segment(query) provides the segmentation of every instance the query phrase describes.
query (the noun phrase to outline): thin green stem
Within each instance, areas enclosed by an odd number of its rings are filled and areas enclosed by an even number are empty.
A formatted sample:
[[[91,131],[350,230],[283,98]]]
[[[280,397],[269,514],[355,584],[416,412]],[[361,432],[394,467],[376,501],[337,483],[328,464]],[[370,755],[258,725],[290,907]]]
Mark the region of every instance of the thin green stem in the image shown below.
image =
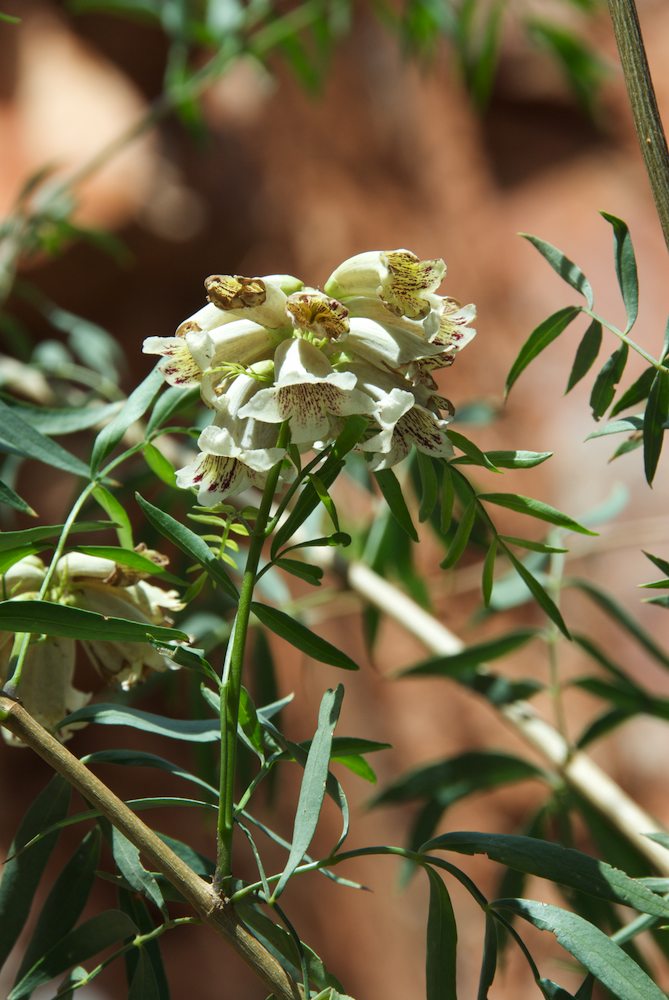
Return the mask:
[[[667,366],[652,356],[626,334],[614,325],[584,305],[581,311],[593,319],[598,322],[616,336],[619,340],[646,360],[648,364],[660,371],[665,371]]]
[[[269,471],[257,517],[251,534],[246,564],[240,589],[239,601],[227,653],[221,688],[220,713],[221,739],[220,790],[217,830],[217,860],[214,882],[215,889],[223,894],[230,883],[232,874],[232,848],[234,821],[234,793],[237,752],[237,730],[243,666],[253,597],[262,550],[267,535],[266,531],[281,469],[280,461]],[[285,424],[279,434],[278,447],[284,447],[289,430]]]

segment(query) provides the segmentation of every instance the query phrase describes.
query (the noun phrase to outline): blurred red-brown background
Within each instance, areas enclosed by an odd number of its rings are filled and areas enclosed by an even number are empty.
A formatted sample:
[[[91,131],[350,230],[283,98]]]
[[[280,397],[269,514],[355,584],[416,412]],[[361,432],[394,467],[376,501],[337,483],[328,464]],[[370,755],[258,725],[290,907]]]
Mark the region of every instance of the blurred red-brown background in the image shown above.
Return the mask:
[[[441,387],[458,408],[477,399],[500,405],[505,374],[530,329],[573,298],[518,232],[536,233],[565,250],[589,274],[602,315],[621,319],[608,227],[597,212],[604,209],[629,221],[642,277],[638,341],[658,353],[669,304],[665,248],[642,166],[605,11],[581,26],[610,67],[595,122],[580,111],[556,70],[511,21],[490,108],[481,117],[473,108],[445,45],[428,67],[403,57],[396,40],[359,4],[350,36],[338,46],[321,96],[308,96],[280,60],[272,60],[273,76],[241,62],[203,96],[207,134],[198,140],[171,117],[82,185],[79,220],[117,233],[131,252],[120,264],[82,242],[53,259],[34,259],[22,272],[61,306],[101,324],[121,342],[128,357],[127,389],[150,368],[140,343],[148,335],[167,335],[203,302],[202,279],[212,272],[251,274],[291,272],[318,286],[341,259],[365,249],[407,246],[423,257],[444,256],[449,266],[444,292],[478,307],[478,337],[443,377]],[[162,35],[147,24],[96,14],[72,16],[58,4],[33,4],[20,26],[0,25],[0,208],[7,214],[24,179],[45,164],[75,169],[140,117],[160,89],[166,54]],[[589,382],[562,398],[577,340],[568,333],[526,373],[493,424],[470,431],[481,446],[556,452],[539,471],[508,478],[506,486],[541,498],[577,517],[605,500],[618,482],[630,490],[629,506],[591,544],[579,543],[569,570],[602,583],[662,641],[669,639],[667,612],[641,605],[635,585],[654,577],[641,548],[669,556],[666,514],[669,486],[665,463],[652,492],[643,483],[639,451],[608,465],[610,441],[583,442],[593,427],[587,403]],[[359,617],[351,605],[318,627],[364,665],[350,678],[339,732],[392,742],[394,749],[374,758],[381,785],[418,763],[485,746],[529,753],[486,706],[462,690],[437,681],[394,682],[389,676],[424,654],[420,646],[389,623],[383,626],[373,665],[367,661]],[[427,888],[418,878],[400,893],[395,863],[385,859],[351,864],[350,875],[374,889],[372,894],[350,892],[316,877],[299,881],[285,899],[291,919],[358,1000],[421,998]],[[189,929],[167,936],[164,949],[175,997],[262,999],[264,990],[208,930]],[[599,744],[593,756],[661,822],[669,824],[669,809],[661,780],[666,734],[658,720],[637,719]],[[536,783],[468,800],[450,810],[441,828],[517,831],[545,793]],[[5,852],[22,812],[47,780],[46,770],[28,751],[0,749],[0,848]],[[340,678],[276,645],[282,691],[299,693],[286,721],[294,738],[307,738],[313,730],[320,695]],[[439,617],[469,642],[482,636],[468,618],[477,603],[478,572],[440,575],[430,542],[419,560],[429,579]],[[599,634],[634,675],[660,694],[669,690],[664,673],[592,610],[568,595],[564,606],[570,625]],[[370,787],[343,772],[354,808],[352,844],[403,843],[411,816],[400,809],[365,810]],[[669,107],[669,10],[649,0],[640,9],[661,109]],[[475,995],[483,924],[474,904],[455,888],[461,943],[459,962],[463,998]],[[526,966],[512,953],[492,994],[498,1000],[519,1000],[536,995]],[[209,853],[213,827],[184,814],[160,817],[161,828]],[[108,771],[111,786],[125,796],[175,788],[151,773]],[[544,975],[576,982],[562,953],[527,932],[545,958]],[[41,486],[27,498],[50,518],[60,518],[67,490]],[[275,821],[285,835],[290,832],[297,785],[288,779],[281,785]],[[77,754],[131,737],[91,727],[70,744]],[[513,661],[513,672],[546,680],[546,657],[533,646]],[[84,996],[111,998],[124,994],[120,969],[84,991]],[[167,747],[133,732],[133,744],[194,765],[189,749]],[[575,733],[597,704],[583,694],[568,701]],[[463,864],[490,893],[499,874],[485,861]],[[561,644],[561,668],[567,676],[585,670],[576,652]],[[317,844],[327,850],[338,820],[327,806]],[[37,339],[48,334],[34,314],[16,304]],[[529,896],[556,901],[555,891],[532,883]],[[526,608],[519,620],[540,622],[539,614]],[[186,708],[172,702],[162,707],[177,714]],[[152,687],[150,704],[160,706],[160,694]],[[12,979],[0,977],[2,996]]]

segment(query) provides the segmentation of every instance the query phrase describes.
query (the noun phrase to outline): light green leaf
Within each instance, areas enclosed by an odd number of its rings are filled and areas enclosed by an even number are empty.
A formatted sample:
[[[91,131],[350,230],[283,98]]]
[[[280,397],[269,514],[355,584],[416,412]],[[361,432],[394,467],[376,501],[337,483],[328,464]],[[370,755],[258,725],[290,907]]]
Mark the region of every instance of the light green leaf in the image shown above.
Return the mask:
[[[236,602],[239,595],[235,585],[226,572],[221,561],[216,557],[202,537],[168,514],[146,500],[137,493],[136,498],[139,505],[152,525],[166,538],[203,568],[215,582],[219,584],[226,593],[230,597]]]
[[[137,387],[128,398],[119,414],[99,432],[94,443],[90,463],[91,473],[95,474],[104,460],[119,443],[130,426],[140,419],[149,407],[164,383],[162,374],[156,367]]]
[[[620,1000],[666,1000],[666,996],[631,958],[602,932],[580,916],[551,905],[527,899],[507,899],[494,902],[494,908],[516,914],[542,930],[547,930],[554,934],[559,943],[571,954]]]
[[[277,609],[257,602],[253,602],[251,608],[254,614],[264,626],[316,660],[344,669],[357,670],[358,666],[348,655],[319,636],[289,615]]]
[[[418,542],[418,537],[405,501],[402,489],[392,469],[386,469],[375,472],[374,475],[384,498],[393,516],[398,524],[413,541]]]
[[[80,477],[89,479],[89,471],[86,465],[55,442],[35,429],[16,414],[11,407],[0,401],[0,451],[8,451],[26,458],[30,458]]]
[[[588,327],[577,349],[566,389],[566,394],[587,374],[598,356],[602,341],[602,326],[599,321],[593,320]]]
[[[438,850],[446,850],[468,855],[485,854],[493,861],[580,891],[601,899],[630,906],[641,912],[668,918],[669,914],[669,903],[620,870],[576,850],[533,837],[475,832],[457,832],[441,835],[423,845],[422,853]]]
[[[0,881],[0,967],[2,966],[24,927],[41,877],[57,840],[57,831],[44,837],[39,843],[24,853],[20,850],[54,823],[60,821],[68,812],[71,791],[70,787],[64,779],[56,775],[32,803],[22,820],[16,835],[9,849],[9,859],[4,864]]]
[[[562,333],[581,311],[578,307],[569,306],[562,309],[553,314],[536,327],[521,349],[507,377],[505,391],[506,396],[520,375],[531,362]]]
[[[61,636],[92,641],[147,642],[150,638],[167,643],[178,641],[189,642],[189,636],[178,629],[158,626],[151,623],[111,617],[69,606],[43,601],[11,601],[0,602],[0,628],[10,631]]]
[[[331,746],[335,728],[338,720],[344,693],[343,685],[339,685],[334,691],[329,690],[324,694],[319,711],[318,727],[311,744],[305,766],[295,820],[291,849],[286,865],[274,890],[273,899],[277,899],[307,851],[315,832],[325,793],[330,760]]]
[[[23,546],[38,544],[44,540],[58,538],[64,526],[65,525],[40,525],[33,528],[14,531],[0,531],[0,552]],[[109,527],[109,522],[98,521],[78,522],[69,530],[71,535],[103,530]]]
[[[93,497],[100,506],[117,526],[116,530],[120,546],[128,549],[134,548],[133,531],[129,516],[125,508],[117,498],[102,485],[97,485],[93,492]]]
[[[65,718],[60,725],[65,726],[77,721],[90,722],[105,725],[121,725],[161,735],[173,739],[195,742],[217,742],[220,738],[220,726],[217,720],[183,720],[165,717],[120,705],[100,703],[85,706]]]
[[[498,470],[505,468],[513,469],[520,468],[532,468],[538,466],[552,456],[553,452],[538,452],[519,450],[492,450],[484,453],[488,462]],[[467,456],[454,460],[458,465],[481,464],[472,462]]]
[[[625,329],[625,333],[629,332],[635,323],[638,313],[638,282],[636,261],[633,247],[627,224],[622,220],[606,212],[600,212],[604,219],[610,223],[613,228],[614,240],[614,256],[616,272],[618,282],[627,314],[627,325]]]
[[[426,866],[425,870],[429,880],[430,890],[426,947],[426,1000],[457,1000],[456,974],[457,926],[449,893],[441,877],[433,868]]]
[[[137,928],[133,921],[123,912],[116,910],[110,910],[93,917],[67,934],[38,961],[8,996],[7,1000],[19,1000],[33,991],[39,986],[64,973],[74,965],[79,964],[110,946],[135,936]]]
[[[597,533],[585,527],[555,508],[536,499],[518,494],[508,493],[481,493],[478,500],[490,502],[503,507],[553,524],[564,529],[588,535],[597,535]]]
[[[462,452],[466,459],[466,464],[472,464],[486,468],[494,472],[498,472],[499,470],[490,458],[489,454],[483,452],[478,446],[463,435],[451,430],[447,430],[447,435],[452,444]],[[459,458],[454,461],[461,462]]]
[[[497,638],[467,647],[457,653],[429,658],[402,672],[399,676],[452,676],[480,666],[491,660],[503,657],[519,648],[539,634],[540,629],[526,628],[513,631]]]
[[[592,288],[583,271],[560,250],[551,244],[535,236],[525,233],[518,234],[534,246],[549,264],[554,271],[569,285],[585,297],[589,309],[593,309],[594,299]]]
[[[158,564],[140,552],[120,546],[94,545],[77,545],[77,551],[93,556],[111,560],[119,565],[125,566],[144,575],[159,577],[163,580],[182,587],[187,586],[184,581],[168,572],[165,567]]]
[[[154,444],[146,443],[143,449],[143,455],[148,466],[161,481],[172,488],[176,488],[176,478],[174,466],[172,464]]]
[[[19,417],[38,431],[47,436],[57,436],[80,432],[102,423],[117,414],[123,403],[118,402],[54,409],[23,404],[15,404],[11,402],[11,408]]]
[[[651,386],[644,418],[643,431],[644,467],[647,483],[652,485],[663,444],[664,434],[669,418],[669,371],[664,370],[656,373]]]

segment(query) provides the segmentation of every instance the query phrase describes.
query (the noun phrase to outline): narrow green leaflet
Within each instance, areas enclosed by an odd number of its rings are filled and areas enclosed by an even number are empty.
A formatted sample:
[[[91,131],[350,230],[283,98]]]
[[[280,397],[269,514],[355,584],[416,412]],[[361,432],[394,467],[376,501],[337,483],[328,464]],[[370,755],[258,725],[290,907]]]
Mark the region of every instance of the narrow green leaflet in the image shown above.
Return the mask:
[[[579,314],[581,310],[577,307],[569,306],[558,311],[549,317],[536,327],[521,349],[506,379],[505,395],[508,395],[512,387],[520,375],[531,362],[560,335]]]
[[[497,922],[490,913],[486,912],[484,950],[476,1000],[488,1000],[488,994],[494,980],[497,967],[498,942],[497,937]]]
[[[342,703],[344,692],[343,685],[338,685],[337,689],[326,691],[321,702],[317,730],[313,738],[306,761],[296,814],[291,849],[286,865],[274,890],[273,899],[278,898],[293,873],[302,860],[314,836],[326,789],[332,742]]]
[[[22,848],[46,829],[66,816],[70,800],[70,787],[64,779],[56,774],[34,801],[26,813],[9,850],[10,859],[4,863],[0,880],[0,967],[2,966],[21,933],[29,913],[38,884],[57,840],[58,833],[54,832],[45,837],[29,851],[19,853]]]
[[[478,446],[463,435],[452,430],[447,430],[447,436],[453,445],[463,452],[468,464],[474,464],[488,469],[495,472],[499,471],[496,467],[491,459],[489,454],[484,453]],[[460,459],[455,459],[456,462],[460,462]]]
[[[152,639],[168,643],[176,641],[189,642],[189,636],[176,628],[157,626],[151,623],[111,617],[69,606],[43,601],[9,601],[0,602],[0,628],[10,631],[61,636],[92,641],[146,642]]]
[[[145,949],[141,946],[138,950],[138,960],[132,978],[128,995],[128,1000],[160,1000],[161,995],[153,964]]]
[[[541,464],[552,456],[553,452],[537,452],[522,450],[492,450],[484,453],[487,460],[496,470],[503,469],[532,468]],[[469,457],[465,456],[455,460],[459,465],[476,464]]]
[[[615,417],[620,413],[627,409],[638,404],[644,400],[647,399],[656,374],[657,370],[654,366],[649,366],[642,374],[621,396],[611,410],[610,417]]]
[[[669,561],[663,559],[648,552],[644,551],[644,555],[662,572],[669,577]]]
[[[145,443],[143,450],[144,458],[148,466],[161,481],[172,488],[176,488],[176,481],[175,468],[162,452],[154,445],[150,443]]]
[[[666,995],[626,953],[602,932],[581,917],[552,905],[525,899],[499,899],[493,904],[495,909],[516,914],[540,929],[549,931],[554,934],[559,943],[619,1000],[666,1000]]]
[[[79,964],[112,945],[134,937],[137,932],[137,927],[127,915],[119,910],[109,910],[90,919],[67,934],[39,960],[9,994],[7,1000],[19,1000],[33,991],[39,986],[64,973],[74,965]]]
[[[570,638],[570,633],[557,606],[544,588],[522,562],[515,557],[507,547],[506,553],[517,573],[541,608],[560,630],[566,638]]]
[[[13,531],[0,531],[0,552],[26,545],[32,545],[48,539],[54,539],[59,537],[64,527],[61,523],[57,525],[43,525],[28,529]],[[70,530],[70,535],[98,531],[109,527],[109,522],[99,521],[91,522],[77,522]]]
[[[597,535],[597,533],[580,524],[567,515],[549,505],[530,497],[511,493],[483,493],[479,495],[479,500],[488,502],[550,523],[562,528],[587,535]]]
[[[36,513],[32,507],[12,489],[4,482],[0,481],[0,503],[5,504],[11,508],[35,517]]]
[[[22,960],[15,982],[19,982],[39,959],[61,939],[75,925],[83,910],[94,882],[100,854],[100,829],[96,827],[87,833],[74,853],[62,869],[41,909],[38,921]],[[26,857],[29,864],[32,852]]]
[[[588,435],[584,440],[588,440],[619,433],[632,433],[642,430],[643,426],[643,414],[618,419],[609,422]]]
[[[568,549],[558,546],[550,545],[546,543],[522,538],[517,536],[499,535],[498,540],[526,549],[533,552],[544,554],[551,554],[566,553]]]
[[[449,464],[445,463],[443,469],[442,487],[441,496],[441,505],[439,513],[439,525],[442,535],[446,535],[451,525],[455,493],[454,488],[454,476]]]
[[[624,342],[617,350],[613,352],[600,371],[594,382],[590,398],[590,404],[594,419],[599,420],[613,401],[616,388],[624,371],[629,353],[628,345]]]
[[[617,625],[634,637],[637,642],[656,660],[665,668],[669,669],[669,656],[662,648],[658,646],[651,634],[641,627],[625,608],[616,601],[607,593],[588,581],[580,579],[573,579],[568,581],[567,585],[578,588],[594,601]]]
[[[87,765],[108,763],[117,765],[135,767],[150,767],[165,771],[175,776],[195,784],[209,792],[214,798],[218,798],[218,790],[203,779],[187,771],[181,766],[154,754],[140,751],[119,749],[112,749],[93,752],[80,760]]]
[[[450,545],[446,556],[439,566],[444,569],[454,567],[462,556],[465,550],[473,529],[476,516],[477,504],[476,499],[472,498],[463,511],[458,525]]]
[[[413,541],[418,542],[418,537],[405,501],[402,489],[392,469],[385,469],[373,473],[385,500],[394,518],[400,526]]]
[[[322,568],[313,565],[300,560],[296,560],[280,557],[275,560],[275,565],[286,572],[303,580],[314,586],[320,586],[324,572]]]
[[[439,492],[439,484],[434,464],[431,457],[417,450],[415,454],[419,474],[420,492],[419,520],[422,524],[430,518],[437,504]]]
[[[457,925],[450,897],[442,878],[433,868],[426,866],[425,870],[429,880],[430,890],[426,947],[426,1000],[457,1000],[456,971]]]
[[[0,400],[0,451],[9,451],[22,457],[31,458],[48,465],[87,479],[89,478],[89,471],[86,465],[55,442],[35,429],[16,414],[12,408]]]
[[[610,223],[613,229],[614,241],[614,257],[617,278],[627,315],[627,322],[625,333],[629,332],[635,323],[638,313],[638,282],[636,261],[633,247],[627,224],[622,220],[606,212],[600,212],[604,219]]]
[[[602,326],[599,321],[593,320],[588,327],[577,349],[566,389],[566,394],[587,374],[598,356],[602,341]]]
[[[39,432],[49,436],[65,435],[86,430],[111,418],[118,412],[122,404],[118,402],[108,404],[52,409],[21,404],[17,405],[11,404],[15,413]]]
[[[125,508],[117,498],[102,485],[97,485],[93,492],[93,497],[99,505],[108,515],[115,524],[119,543],[123,547],[127,549],[134,549],[133,531],[130,519]]]
[[[77,721],[93,722],[104,725],[122,725],[174,739],[195,742],[214,742],[220,740],[220,726],[217,720],[183,720],[164,717],[129,707],[118,705],[101,703],[84,706],[61,721],[61,727]]]
[[[494,572],[497,549],[497,538],[493,537],[487,552],[484,563],[482,575],[482,593],[483,603],[485,607],[489,606],[491,597],[494,579]]]
[[[644,467],[647,482],[651,486],[653,481],[661,453],[666,426],[669,421],[669,371],[664,370],[656,373],[651,386],[644,418],[643,429]]]
[[[524,645],[541,631],[535,628],[527,628],[513,631],[497,638],[467,647],[456,653],[429,658],[402,672],[400,676],[451,676],[480,666],[491,660],[503,657]]]
[[[222,563],[211,550],[202,537],[174,518],[149,502],[137,493],[136,498],[139,505],[152,525],[166,538],[189,557],[195,560],[224,591],[236,602],[238,597],[237,588],[226,572]]]
[[[140,419],[148,409],[164,383],[163,375],[156,367],[137,387],[128,398],[122,409],[114,419],[102,429],[96,438],[93,447],[90,466],[92,475],[96,473],[100,465],[119,443],[130,426]]]
[[[90,555],[111,560],[117,564],[127,567],[149,576],[158,576],[167,582],[180,586],[185,587],[186,582],[171,574],[164,567],[137,551],[118,546],[97,545],[93,546],[85,545],[77,545],[77,551]]]
[[[599,898],[633,907],[641,912],[669,918],[669,903],[617,868],[570,848],[532,837],[474,832],[457,832],[441,835],[423,845],[422,851],[445,850],[470,855],[485,854],[493,861],[583,892]]]
[[[179,410],[200,399],[200,390],[198,386],[187,389],[176,386],[168,386],[156,401],[147,423],[147,435],[151,435],[164,424]]]
[[[166,913],[165,902],[160,888],[154,876],[146,870],[141,862],[138,848],[134,845],[115,827],[106,824],[110,837],[113,857],[119,872],[132,890],[144,896],[165,915]]]
[[[560,250],[551,244],[535,236],[525,233],[518,234],[530,242],[539,252],[549,264],[554,271],[568,284],[586,298],[587,306],[592,309],[594,304],[594,298],[592,288],[583,271]]]
[[[358,666],[348,655],[310,630],[287,614],[277,609],[254,601],[251,606],[252,612],[265,627],[290,643],[294,646],[320,662],[325,663],[348,670],[357,670]]]

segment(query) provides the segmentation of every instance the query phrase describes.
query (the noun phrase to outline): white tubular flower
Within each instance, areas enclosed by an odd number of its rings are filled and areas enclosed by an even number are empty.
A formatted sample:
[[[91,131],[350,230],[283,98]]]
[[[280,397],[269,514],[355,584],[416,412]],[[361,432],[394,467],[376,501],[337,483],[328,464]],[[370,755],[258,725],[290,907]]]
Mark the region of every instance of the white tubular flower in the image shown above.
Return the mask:
[[[284,287],[289,288],[291,292],[303,285],[298,279],[283,275],[250,278],[234,275],[211,275],[204,281],[209,302],[226,316],[247,319],[270,328],[286,327],[286,304],[287,296]]]
[[[339,301],[313,289],[305,289],[289,296],[286,303],[286,311],[295,329],[306,339],[311,339],[318,347],[337,340],[345,336],[349,329],[348,315],[350,311]]]
[[[331,418],[354,414],[373,414],[375,408],[372,399],[356,388],[356,376],[350,372],[335,372],[322,351],[304,339],[299,338],[279,344],[275,356],[276,381],[273,387],[258,391],[250,401],[239,409],[238,415],[270,423],[289,421],[293,444],[311,446],[316,441],[330,439]]]
[[[476,318],[476,306],[472,303],[462,306],[456,300],[444,297],[439,312],[439,324],[437,332],[428,339],[436,346],[440,346],[445,355],[450,356],[452,360],[455,354],[464,348],[476,336],[476,330],[468,325]]]
[[[288,329],[281,331],[272,330],[247,320],[238,320],[214,332],[209,339],[213,350],[209,357],[204,352],[201,358],[206,364],[201,384],[201,392],[203,400],[210,408],[227,410],[226,400],[232,380],[240,371],[246,368],[255,372],[257,378],[266,378],[267,373],[260,363],[264,361],[270,362],[277,344],[288,335]],[[201,357],[195,351],[197,359]],[[271,364],[267,370],[271,372]]]
[[[436,458],[450,458],[453,454],[453,449],[446,435],[446,429],[450,421],[439,417],[433,412],[419,405],[415,405],[399,418],[390,435],[385,428],[359,446],[361,450],[372,453],[370,468],[375,471],[389,468],[403,460],[414,445],[417,450]]]
[[[364,317],[353,317],[350,322],[350,331],[341,344],[342,350],[362,357],[379,367],[388,366],[394,367],[411,363],[426,357],[438,356],[442,351],[442,346],[431,344],[423,337],[413,330],[403,328],[400,324],[389,326]]]
[[[164,360],[159,363],[158,367],[168,384],[185,388],[197,385],[201,382],[203,372],[208,366],[208,361],[213,353],[212,341],[206,332],[198,331],[183,336],[165,337],[150,337],[145,340],[143,346],[143,353],[163,356]]]
[[[63,742],[67,741],[76,729],[85,725],[80,723],[56,730],[57,725],[61,719],[82,707],[90,700],[92,694],[79,691],[73,684],[75,665],[75,640],[52,636],[32,642],[28,650],[17,693],[27,711],[37,722]],[[5,682],[13,636],[3,632],[0,636],[0,686]],[[3,735],[7,743],[16,746],[25,745],[7,730],[3,728]]]
[[[40,588],[46,572],[45,564],[36,556],[30,555],[14,563],[1,578],[2,586],[2,599],[7,600],[25,594],[36,594]]]
[[[404,248],[392,251],[372,251],[359,254],[345,261],[333,272],[324,285],[325,292],[345,302],[352,296],[378,296],[391,312],[414,319],[426,317],[432,308],[437,306],[439,297],[434,294],[444,278],[447,265],[440,259],[422,261],[414,254]]]
[[[265,480],[265,474],[252,469],[237,458],[221,456],[200,452],[193,462],[179,470],[176,475],[177,486],[184,489],[195,487],[198,491],[198,503],[205,507],[215,506],[226,498],[241,492],[252,486],[262,488]]]

